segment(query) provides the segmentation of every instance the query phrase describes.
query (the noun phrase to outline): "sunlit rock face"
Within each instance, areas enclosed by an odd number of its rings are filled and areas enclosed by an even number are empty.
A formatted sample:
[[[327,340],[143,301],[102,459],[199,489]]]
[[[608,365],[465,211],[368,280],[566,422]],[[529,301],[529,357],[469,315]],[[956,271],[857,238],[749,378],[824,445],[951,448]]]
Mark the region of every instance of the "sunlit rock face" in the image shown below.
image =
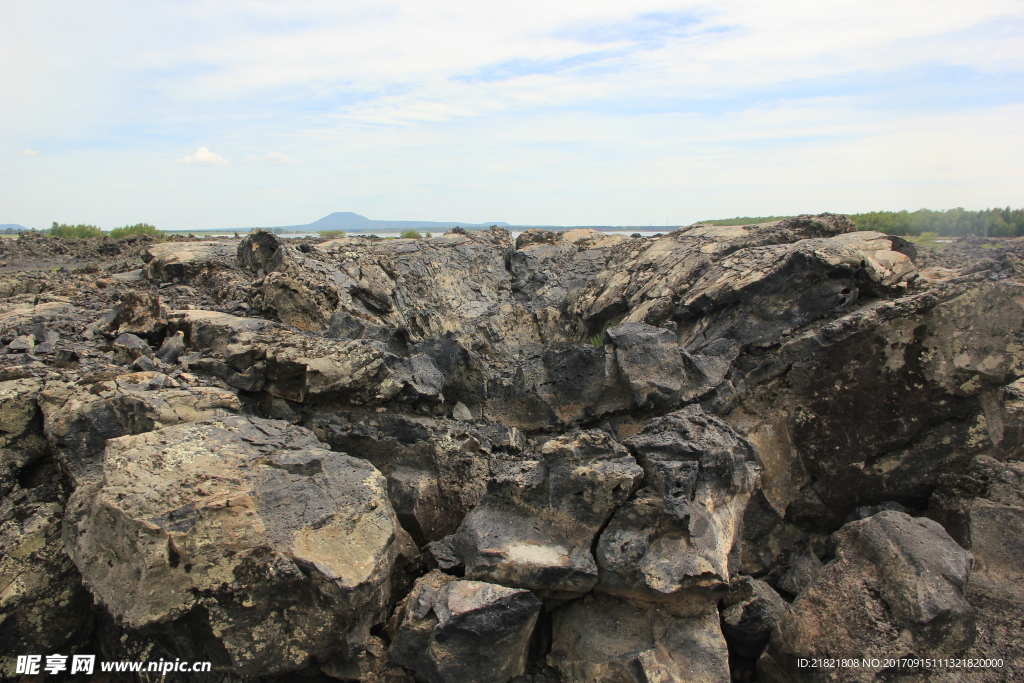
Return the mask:
[[[922,654],[1005,659],[1005,669],[973,672],[984,682],[1020,678],[1021,546],[1021,445],[1024,441],[1024,239],[966,238],[936,250],[888,234],[861,232],[844,216],[824,214],[746,226],[694,225],[657,237],[611,235],[593,230],[460,230],[429,239],[286,239],[258,230],[240,239],[10,240],[0,246],[7,264],[28,270],[0,274],[0,667],[13,678],[17,653],[94,652],[105,661],[200,660],[226,680],[339,680],[375,683],[449,682],[886,680],[891,671],[816,672],[795,663],[801,656]]]
[[[201,608],[211,635],[238,672],[272,672],[300,668],[313,658],[355,651],[368,637],[371,626],[385,618],[396,557],[411,544],[389,504],[384,477],[367,462],[325,449],[309,431],[280,421],[228,416],[222,420],[191,423],[111,440],[104,453],[102,481],[78,488],[68,505],[72,515],[65,523],[65,545],[90,591],[115,617],[134,629],[172,623]]]

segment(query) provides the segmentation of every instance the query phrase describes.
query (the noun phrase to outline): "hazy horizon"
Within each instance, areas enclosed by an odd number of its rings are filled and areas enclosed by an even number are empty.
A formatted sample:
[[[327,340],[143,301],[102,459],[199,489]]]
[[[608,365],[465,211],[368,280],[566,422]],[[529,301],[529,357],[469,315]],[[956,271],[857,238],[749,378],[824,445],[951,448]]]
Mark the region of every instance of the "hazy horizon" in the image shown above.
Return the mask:
[[[142,221],[173,230],[298,225],[342,209],[382,220],[505,222],[515,225],[684,225],[714,217],[1024,205],[1024,19],[1019,1],[839,2],[826,4],[733,2],[525,3],[513,9],[464,2],[292,3],[190,1],[146,6],[127,2],[29,4],[0,0],[0,94],[0,221],[45,228],[53,221],[114,227]]]

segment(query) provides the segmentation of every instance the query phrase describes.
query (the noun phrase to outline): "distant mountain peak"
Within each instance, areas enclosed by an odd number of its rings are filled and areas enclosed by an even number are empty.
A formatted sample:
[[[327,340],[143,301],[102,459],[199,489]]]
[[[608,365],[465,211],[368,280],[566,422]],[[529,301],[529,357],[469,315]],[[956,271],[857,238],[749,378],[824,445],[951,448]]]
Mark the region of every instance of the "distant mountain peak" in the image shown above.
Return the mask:
[[[304,228],[314,232],[320,230],[332,229],[337,230],[407,229],[440,229],[457,226],[468,227],[488,227],[492,225],[507,227],[507,223],[499,222],[482,223],[478,224],[455,221],[446,222],[436,221],[398,221],[374,220],[353,212],[334,212],[310,224],[291,226],[282,226],[288,229]]]

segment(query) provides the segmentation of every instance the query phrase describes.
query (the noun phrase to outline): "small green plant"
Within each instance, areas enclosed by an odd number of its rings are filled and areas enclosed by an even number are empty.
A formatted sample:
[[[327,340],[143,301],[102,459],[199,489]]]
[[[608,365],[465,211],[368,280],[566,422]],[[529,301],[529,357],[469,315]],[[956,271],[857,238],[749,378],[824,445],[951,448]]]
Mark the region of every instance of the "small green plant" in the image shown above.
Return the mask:
[[[425,238],[429,239],[432,238],[432,233],[428,232],[425,233]]]
[[[319,230],[319,236],[323,238],[328,238],[332,239],[345,237],[346,234],[345,231],[339,230]]]
[[[603,347],[603,334],[600,333],[593,336],[589,341],[592,346],[599,349]]]
[[[143,223],[116,228],[110,232],[110,237],[116,239],[122,239],[129,236],[136,235],[149,235],[161,239],[165,238],[165,234],[152,225]]]
[[[49,236],[65,238],[77,238],[100,237],[104,235],[103,231],[99,228],[95,226],[82,224],[75,225],[59,224],[54,221],[51,228],[48,232]]]
[[[418,231],[413,229],[409,229],[401,232],[400,235],[401,238],[412,239],[419,239],[423,237]]]

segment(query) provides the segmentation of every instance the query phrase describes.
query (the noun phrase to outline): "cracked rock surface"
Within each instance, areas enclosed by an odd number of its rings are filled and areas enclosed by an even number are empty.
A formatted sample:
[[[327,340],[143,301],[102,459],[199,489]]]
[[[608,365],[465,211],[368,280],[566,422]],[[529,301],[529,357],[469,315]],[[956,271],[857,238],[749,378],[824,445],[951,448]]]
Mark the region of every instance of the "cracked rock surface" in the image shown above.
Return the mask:
[[[970,672],[984,683],[1021,679],[1024,542],[1024,240],[967,237],[936,251],[881,233],[858,232],[844,215],[823,214],[747,226],[692,225],[655,238],[627,237],[588,230],[457,230],[429,239],[283,239],[263,230],[235,239],[59,240],[29,234],[4,242],[0,292],[0,676],[13,676],[17,654],[94,654],[102,661],[211,661],[213,680],[429,683],[948,681],[948,670],[817,669],[797,665],[800,657],[1001,657],[1006,665]],[[170,672],[165,681],[200,680]],[[144,673],[117,680],[154,681]]]

